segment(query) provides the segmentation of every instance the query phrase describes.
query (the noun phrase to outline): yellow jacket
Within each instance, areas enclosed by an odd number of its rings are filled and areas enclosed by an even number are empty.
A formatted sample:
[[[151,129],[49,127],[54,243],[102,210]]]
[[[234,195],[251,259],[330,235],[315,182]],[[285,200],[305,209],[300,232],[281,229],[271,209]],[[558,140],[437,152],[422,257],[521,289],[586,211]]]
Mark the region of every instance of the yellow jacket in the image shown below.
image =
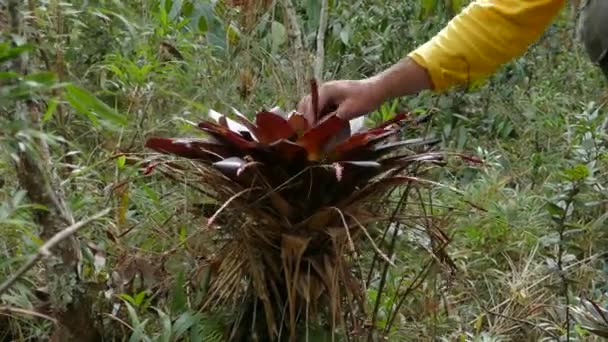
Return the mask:
[[[524,52],[529,46],[537,40],[565,4],[565,0],[476,0],[471,3],[432,39],[409,54],[412,59],[428,70],[435,90],[440,91],[458,84],[465,84],[482,78],[496,71],[498,67]]]

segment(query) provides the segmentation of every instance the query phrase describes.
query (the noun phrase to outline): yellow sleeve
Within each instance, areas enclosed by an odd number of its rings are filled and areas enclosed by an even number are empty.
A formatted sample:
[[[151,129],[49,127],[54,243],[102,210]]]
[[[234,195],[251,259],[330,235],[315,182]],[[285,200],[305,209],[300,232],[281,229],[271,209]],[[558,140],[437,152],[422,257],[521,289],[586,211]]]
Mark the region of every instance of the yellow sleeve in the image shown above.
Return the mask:
[[[477,0],[468,5],[461,13],[453,18],[446,27],[433,38],[412,52],[408,56],[428,70],[435,90],[440,91],[455,85],[468,83],[484,77],[496,71],[500,66],[521,54],[538,39],[565,4],[565,0]]]

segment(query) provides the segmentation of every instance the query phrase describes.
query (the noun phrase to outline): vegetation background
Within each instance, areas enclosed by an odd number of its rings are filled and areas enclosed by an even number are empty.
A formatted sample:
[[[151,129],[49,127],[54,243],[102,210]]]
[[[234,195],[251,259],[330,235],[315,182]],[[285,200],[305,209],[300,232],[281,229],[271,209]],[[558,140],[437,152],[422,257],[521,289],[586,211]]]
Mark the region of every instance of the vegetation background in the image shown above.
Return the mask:
[[[0,251],[0,281],[8,280],[50,237],[69,224],[94,217],[72,238],[61,244],[59,257],[42,259],[6,291],[0,291],[0,341],[62,340],[54,328],[57,320],[73,322],[86,341],[91,319],[102,323],[106,339],[158,341],[222,341],[223,315],[206,315],[196,310],[206,273],[196,235],[206,208],[191,188],[141,173],[128,156],[144,153],[143,143],[149,135],[183,136],[195,134],[181,119],[197,121],[211,109],[228,113],[233,106],[248,114],[273,106],[292,109],[307,90],[303,85],[318,65],[317,32],[326,25],[321,79],[359,78],[371,75],[394,63],[438,31],[467,1],[461,0],[371,1],[310,0],[299,2],[287,0],[198,1],[184,0],[128,0],[29,1],[0,0]],[[451,166],[434,175],[441,185],[432,191],[434,206],[450,208],[451,217],[443,226],[453,239],[448,250],[460,271],[450,279],[437,267],[409,292],[386,336],[393,341],[592,341],[600,339],[582,325],[606,332],[608,323],[599,308],[605,306],[606,276],[606,112],[601,105],[605,84],[600,71],[590,64],[575,37],[576,6],[569,5],[533,47],[488,79],[447,94],[427,94],[394,100],[369,116],[369,122],[385,120],[403,109],[434,112],[431,128],[441,136],[443,149],[470,152],[486,160],[482,167]],[[382,299],[377,323],[384,328],[399,292],[416,282],[415,276],[428,261],[406,243],[413,236],[402,235],[386,282],[388,294]],[[582,310],[581,298],[597,303],[597,309]],[[64,315],[58,318],[48,309],[65,306]],[[377,287],[368,290],[370,304],[375,301]],[[324,340],[320,333],[312,341]]]

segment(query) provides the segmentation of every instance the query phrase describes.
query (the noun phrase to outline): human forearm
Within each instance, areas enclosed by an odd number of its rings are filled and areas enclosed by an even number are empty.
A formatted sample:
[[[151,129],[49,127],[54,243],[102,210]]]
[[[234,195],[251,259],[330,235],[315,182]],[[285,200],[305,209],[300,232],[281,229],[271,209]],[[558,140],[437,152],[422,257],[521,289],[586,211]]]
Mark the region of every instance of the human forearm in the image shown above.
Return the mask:
[[[389,99],[408,95],[412,95],[424,90],[433,88],[432,82],[427,70],[408,57],[407,57],[384,71],[366,80],[370,85],[370,91],[378,98],[382,101]]]
[[[479,0],[472,3],[458,15],[452,19],[448,25],[432,39],[408,54],[408,57],[381,73],[369,79],[372,84],[377,97],[384,99],[414,94],[426,89],[443,90],[455,85],[470,82],[489,75],[500,66],[524,52],[543,32],[564,5],[565,0]]]

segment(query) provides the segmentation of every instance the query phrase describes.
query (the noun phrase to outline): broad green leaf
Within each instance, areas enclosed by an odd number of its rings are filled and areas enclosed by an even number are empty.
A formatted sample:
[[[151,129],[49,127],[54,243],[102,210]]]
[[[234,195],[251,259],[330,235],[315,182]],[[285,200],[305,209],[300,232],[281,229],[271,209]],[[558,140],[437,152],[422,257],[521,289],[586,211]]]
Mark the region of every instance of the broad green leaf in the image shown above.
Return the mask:
[[[138,307],[142,304],[144,300],[146,295],[146,291],[141,291],[135,296],[134,301],[134,305]]]
[[[545,207],[546,209],[551,215],[560,217],[563,215],[564,211],[564,209],[553,203],[549,202],[550,203],[547,203]]]
[[[287,38],[287,33],[285,28],[284,25],[276,21],[273,21],[271,25],[272,52],[277,52],[282,45],[286,42]]]
[[[52,86],[53,84],[56,80],[56,76],[54,73],[50,72],[40,72],[28,75],[23,80],[35,82],[48,87]]]
[[[580,164],[572,168],[568,169],[564,171],[564,176],[565,174],[566,178],[572,181],[580,181],[585,179],[590,176],[590,172],[586,165]]]
[[[168,13],[169,20],[174,20],[180,15],[182,7],[183,1],[184,0],[174,0],[172,6],[171,6],[169,14]]]
[[[140,322],[137,313],[133,307],[129,302],[125,301],[125,305],[127,308],[128,313],[130,321],[132,326],[136,326],[139,325]],[[124,298],[122,295],[121,296],[121,298]],[[133,298],[129,296],[131,299]]]
[[[158,312],[159,318],[161,325],[161,335],[159,341],[162,342],[170,342],[171,340],[172,328],[171,320],[169,316],[161,310],[156,308],[154,309]]]
[[[21,45],[13,48],[9,41],[4,43],[0,44],[0,63],[3,63],[7,61],[15,58],[25,52],[32,50],[34,46],[30,44]]]
[[[184,312],[175,322],[173,326],[174,336],[172,338],[177,339],[181,338],[188,329],[189,329],[200,320],[200,315],[198,314],[193,315],[191,312]]]
[[[47,108],[44,114],[42,119],[42,123],[44,123],[51,119],[51,118],[54,114],[56,111],[58,104],[58,100],[55,98],[51,98],[48,103]]]
[[[17,73],[9,71],[1,71],[0,74],[0,80],[5,79],[10,79],[17,78],[21,77],[21,75]]]
[[[434,11],[437,4],[437,0],[421,0],[421,6],[422,14],[421,12],[422,18],[428,18],[432,13]]]
[[[342,43],[348,46],[350,42],[350,28],[349,26],[345,26],[340,32],[340,38],[342,42]]]
[[[120,298],[128,302],[133,305],[137,305],[135,303],[135,299],[131,296],[128,294],[124,293],[119,295]]]
[[[238,42],[240,38],[240,34],[238,30],[235,26],[231,25],[229,25],[227,29],[227,41],[232,45],[236,45]]]
[[[122,155],[117,158],[117,165],[118,169],[123,169],[126,163],[126,156],[124,155]]]
[[[200,32],[201,33],[207,33],[208,29],[208,26],[206,18],[204,16],[200,16],[198,19],[198,29]]]
[[[185,290],[185,277],[183,269],[177,276],[173,285],[172,291],[172,295],[171,308],[173,313],[181,312],[187,309],[187,300]]]
[[[75,85],[71,84],[66,86],[66,97],[69,103],[79,112],[85,115],[95,122],[99,122],[91,118],[98,117],[115,125],[124,126],[127,124],[127,119],[125,116],[118,113],[93,95],[86,90]]]
[[[142,322],[134,326],[134,330],[130,337],[129,342],[149,341],[149,340],[150,339],[145,336],[145,327],[149,320],[150,319],[147,319]]]
[[[309,0],[305,2],[306,4],[306,16],[307,20],[305,25],[307,30],[316,34],[316,30],[318,30],[320,19],[321,4],[322,0]]]

